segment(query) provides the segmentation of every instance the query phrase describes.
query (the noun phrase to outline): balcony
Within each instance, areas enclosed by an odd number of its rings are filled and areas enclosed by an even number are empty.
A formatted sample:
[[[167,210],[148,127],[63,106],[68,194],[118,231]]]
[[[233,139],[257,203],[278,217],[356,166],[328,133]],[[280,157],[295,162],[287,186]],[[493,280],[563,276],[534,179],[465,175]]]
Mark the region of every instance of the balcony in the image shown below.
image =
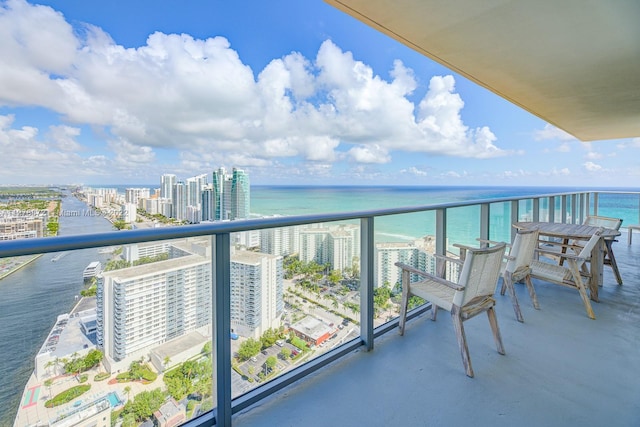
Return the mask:
[[[637,402],[640,386],[634,375],[640,367],[636,346],[640,339],[639,317],[640,275],[636,261],[640,253],[640,238],[631,246],[626,245],[626,229],[614,247],[625,285],[618,286],[609,268],[605,269],[599,304],[594,304],[597,321],[588,319],[577,292],[535,280],[541,311],[533,310],[525,288],[516,286],[526,323],[517,323],[508,297],[498,296],[497,312],[507,354],[501,357],[495,351],[487,322],[479,318],[465,323],[476,378],[470,380],[464,374],[452,328],[446,312],[441,314],[438,322],[428,321],[427,305],[414,310],[404,338],[397,335],[397,319],[384,323],[374,322],[375,250],[374,224],[388,216],[422,214],[434,231],[436,253],[444,253],[451,249],[449,239],[471,245],[476,237],[509,240],[512,222],[523,218],[561,222],[581,222],[587,214],[607,214],[598,202],[609,195],[603,192],[583,192],[464,202],[363,212],[277,218],[10,242],[0,244],[0,257],[212,235],[214,275],[213,291],[214,345],[214,392],[217,408],[189,422],[189,426],[209,425],[215,413],[219,425],[255,426],[268,425],[459,425],[472,419],[476,424],[523,425],[635,425],[640,418]],[[358,336],[262,384],[243,391],[232,385],[231,315],[230,232],[348,220],[361,222]],[[463,224],[469,231],[463,238],[451,232],[457,230],[455,219],[459,208],[477,211],[475,224]],[[638,223],[640,194],[629,192],[631,210],[625,223]],[[24,385],[15,384],[17,396]]]
[[[640,423],[640,384],[635,373],[640,372],[640,360],[637,347],[640,340],[640,271],[636,265],[640,255],[640,241],[628,247],[624,232],[614,249],[625,284],[618,286],[609,267],[604,272],[604,285],[600,290],[600,302],[594,304],[597,320],[589,320],[576,291],[534,280],[541,307],[539,311],[532,308],[525,285],[515,285],[525,320],[522,324],[517,322],[508,296],[497,295],[497,314],[507,355],[501,356],[496,352],[486,316],[479,316],[464,323],[475,375],[473,379],[466,377],[448,313],[440,312],[435,323],[427,312],[408,322],[405,336],[398,336],[396,327],[375,339],[374,351],[359,349],[324,367],[318,372],[270,396],[255,407],[233,416],[234,427],[255,427],[281,425],[325,426],[338,425],[389,426],[489,426],[632,426]]]

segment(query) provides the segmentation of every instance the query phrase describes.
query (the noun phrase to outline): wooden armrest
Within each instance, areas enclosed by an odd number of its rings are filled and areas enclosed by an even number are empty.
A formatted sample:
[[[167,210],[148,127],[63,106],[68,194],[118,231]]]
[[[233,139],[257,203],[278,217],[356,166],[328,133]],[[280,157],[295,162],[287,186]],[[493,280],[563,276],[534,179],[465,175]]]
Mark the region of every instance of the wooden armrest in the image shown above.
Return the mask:
[[[462,265],[464,261],[458,258],[454,258],[443,255],[434,254],[434,257],[437,259],[452,262],[457,264]]]
[[[486,239],[476,238],[477,241],[481,243],[487,243],[485,244],[495,245],[504,243],[506,246],[507,247],[511,247],[511,244],[509,243],[498,241],[490,240]]]
[[[556,256],[560,256],[565,259],[578,261],[582,261],[589,262],[590,258],[579,257],[579,256],[567,253],[559,253],[556,251],[549,250],[545,250],[541,248],[534,250],[539,254],[544,256],[545,253],[548,254]]]
[[[413,267],[400,262],[396,262],[394,265],[402,269],[410,272],[416,274],[420,275],[424,277],[428,277],[431,275],[430,274],[424,271],[417,269]]]
[[[427,278],[432,281],[449,287],[455,290],[459,291],[464,290],[464,286],[459,285],[442,278],[436,276],[413,267],[396,261],[395,265],[403,270],[420,275]]]
[[[477,248],[470,246],[462,244],[456,243],[455,242],[452,246],[462,249],[469,250],[473,250],[477,249]]]
[[[539,243],[543,246],[548,246],[555,247],[561,249],[561,248],[577,250],[579,251],[582,250],[583,246],[574,244],[565,244],[561,242],[548,241],[544,240],[540,240]]]

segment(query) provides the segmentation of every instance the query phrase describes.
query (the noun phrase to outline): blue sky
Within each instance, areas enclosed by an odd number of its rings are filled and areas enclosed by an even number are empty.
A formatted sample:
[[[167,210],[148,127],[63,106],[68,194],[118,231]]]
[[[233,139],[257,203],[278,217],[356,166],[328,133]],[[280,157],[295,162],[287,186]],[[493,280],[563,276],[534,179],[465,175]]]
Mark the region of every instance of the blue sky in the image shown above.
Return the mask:
[[[163,173],[175,173],[180,179],[209,172],[222,166],[247,169],[254,184],[461,185],[502,185],[636,187],[640,177],[640,138],[586,143],[581,142],[458,75],[318,0],[235,1],[191,0],[187,2],[110,0],[104,2],[0,0],[0,159],[0,184],[61,183],[110,184],[154,184]]]

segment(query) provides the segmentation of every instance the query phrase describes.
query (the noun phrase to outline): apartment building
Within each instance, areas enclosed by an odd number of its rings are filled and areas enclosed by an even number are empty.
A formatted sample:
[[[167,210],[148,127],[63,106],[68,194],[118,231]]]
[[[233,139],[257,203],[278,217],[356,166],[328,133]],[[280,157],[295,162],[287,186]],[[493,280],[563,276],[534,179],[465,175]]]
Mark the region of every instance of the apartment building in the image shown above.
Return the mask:
[[[212,314],[211,299],[212,286],[210,257],[194,254],[190,254],[164,261],[111,271],[103,272],[98,281],[97,304],[97,340],[105,355],[105,366],[112,371],[128,367],[130,361],[145,355],[155,346],[193,331],[209,334]]]
[[[283,275],[282,256],[246,251],[237,251],[231,255],[231,327],[233,332],[245,337],[259,338],[268,328],[279,328],[284,305],[283,298]]]

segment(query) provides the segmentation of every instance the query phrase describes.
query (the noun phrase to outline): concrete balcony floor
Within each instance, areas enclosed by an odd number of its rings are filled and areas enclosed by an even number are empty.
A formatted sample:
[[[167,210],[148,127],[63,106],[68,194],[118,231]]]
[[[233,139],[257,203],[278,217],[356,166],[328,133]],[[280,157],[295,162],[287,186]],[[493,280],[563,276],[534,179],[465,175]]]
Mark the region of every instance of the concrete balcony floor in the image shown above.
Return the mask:
[[[497,295],[497,313],[507,355],[501,356],[496,352],[486,316],[480,315],[464,323],[476,378],[466,377],[448,312],[441,311],[436,322],[431,321],[429,312],[409,322],[404,338],[399,336],[396,329],[376,339],[374,351],[356,351],[233,417],[233,425],[242,427],[273,426],[515,426],[640,426],[640,239],[629,247],[624,230],[614,250],[624,281],[622,286],[617,285],[610,268],[605,267],[604,286],[600,290],[600,302],[593,305],[597,320],[589,320],[577,291],[540,281],[534,281],[542,310],[534,310],[524,285],[515,285],[526,322],[521,324],[516,321],[508,296]]]

